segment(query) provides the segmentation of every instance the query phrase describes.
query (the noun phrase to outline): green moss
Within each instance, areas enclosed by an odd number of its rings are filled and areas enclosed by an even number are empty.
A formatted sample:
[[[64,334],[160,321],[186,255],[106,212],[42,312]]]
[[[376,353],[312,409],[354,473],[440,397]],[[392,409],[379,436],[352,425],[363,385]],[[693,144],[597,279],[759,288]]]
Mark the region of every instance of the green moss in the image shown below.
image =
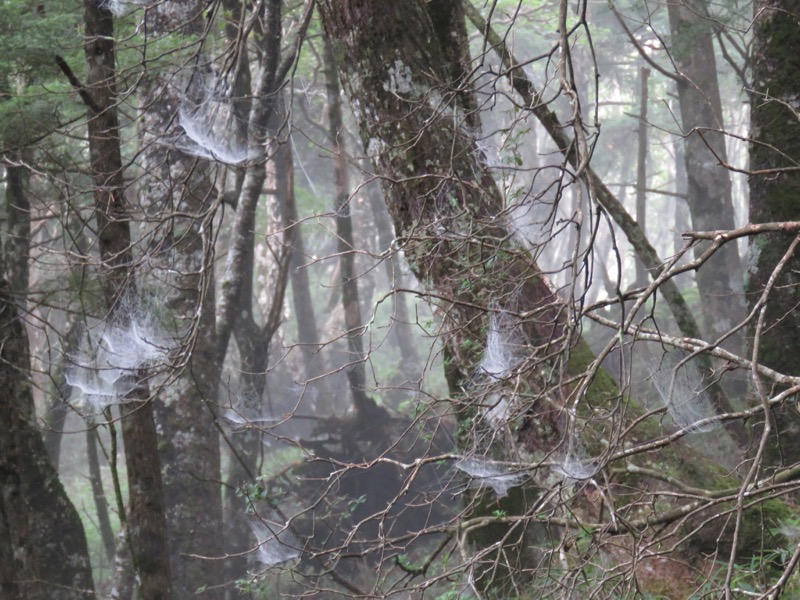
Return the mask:
[[[619,388],[617,384],[608,372],[601,368],[597,372],[587,390],[586,400],[591,407],[605,407],[612,401],[619,398]],[[568,365],[569,374],[577,375],[586,372],[595,360],[596,356],[584,339],[580,338],[579,342],[571,349]]]

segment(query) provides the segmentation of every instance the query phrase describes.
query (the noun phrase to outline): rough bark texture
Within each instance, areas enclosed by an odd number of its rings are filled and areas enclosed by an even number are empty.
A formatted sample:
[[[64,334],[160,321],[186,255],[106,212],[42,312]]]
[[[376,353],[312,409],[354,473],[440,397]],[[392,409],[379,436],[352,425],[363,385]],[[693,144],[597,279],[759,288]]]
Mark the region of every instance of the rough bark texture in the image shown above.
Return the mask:
[[[563,307],[527,253],[515,244],[503,216],[503,201],[474,141],[466,118],[470,105],[461,94],[451,91],[452,78],[439,41],[445,32],[436,33],[431,18],[422,2],[363,1],[347,3],[319,2],[323,21],[338,61],[344,67],[343,82],[356,113],[364,146],[376,166],[398,237],[419,280],[435,293],[444,320],[443,337],[448,349],[448,377],[454,396],[466,386],[467,395],[458,409],[463,416],[481,415],[482,392],[469,382],[482,354],[490,311],[524,314],[521,326],[531,343],[531,361],[538,362],[557,348],[568,348],[574,343],[564,326]],[[475,576],[482,588],[492,580],[496,593],[510,592],[510,573],[517,572],[530,557],[519,542],[525,528],[497,524],[476,531],[473,539],[482,552]],[[545,413],[530,418],[530,446],[544,448],[555,442],[537,423],[548,421]],[[509,514],[520,514],[526,503],[523,491],[500,502]],[[434,2],[436,11],[453,11],[453,22],[464,21],[459,2]],[[477,504],[474,515],[488,510],[488,505]],[[497,551],[501,541],[507,543],[502,552]],[[555,404],[566,402],[566,398],[556,398]],[[533,377],[531,387],[540,387]],[[556,428],[549,433],[558,439]]]
[[[94,598],[94,589],[86,542],[79,515],[69,500],[49,460],[43,440],[32,419],[33,401],[27,365],[29,360],[27,337],[8,283],[0,277],[0,377],[4,390],[0,405],[0,499],[0,533],[8,537],[0,541],[0,558],[8,557],[10,548],[13,559],[0,568],[2,598],[33,600],[73,600]]]
[[[514,456],[529,463],[568,442],[568,419],[580,420],[584,444],[597,444],[608,435],[596,410],[619,397],[617,385],[600,369],[579,395],[569,376],[583,374],[595,357],[571,327],[567,308],[556,295],[528,252],[517,244],[505,219],[503,200],[465,119],[470,104],[452,90],[439,40],[448,38],[435,30],[430,11],[451,10],[457,23],[462,4],[445,0],[405,2],[363,0],[344,3],[328,0],[318,2],[324,26],[343,69],[342,79],[360,128],[362,140],[379,176],[399,240],[421,285],[429,290],[443,320],[441,336],[445,344],[445,366],[454,408],[469,432],[461,436],[462,450],[504,459]],[[500,510],[507,516],[529,514],[537,493],[535,485],[513,489],[505,498],[477,494],[462,516],[468,522],[481,522],[468,534],[475,550],[470,568],[473,583],[493,597],[514,597],[531,574],[548,570],[547,552],[538,554],[535,546],[552,546],[560,532],[537,525],[534,519],[509,520],[492,518]],[[514,395],[478,368],[491,322],[508,317],[522,338],[524,362],[514,370],[530,395],[517,409],[518,420],[506,430],[493,428],[490,409],[497,406],[498,394]],[[675,444],[650,457],[637,457],[653,471],[675,468],[685,480],[708,485],[718,471],[684,447],[675,454]],[[527,80],[518,83],[534,111],[552,127],[551,133],[567,153],[569,144],[550,109],[535,102],[536,96]],[[618,499],[627,496],[655,520],[655,516],[628,493],[647,495],[648,481],[634,476],[612,492]],[[586,172],[601,200],[624,224],[631,220],[594,174]],[[656,256],[638,229],[629,226],[650,268],[661,268]],[[503,431],[511,430],[507,446],[499,442]],[[653,435],[646,423],[642,423],[644,438]],[[719,544],[718,528],[709,536]],[[548,378],[544,373],[561,373],[563,377]],[[678,308],[682,299],[679,294],[673,298]],[[690,313],[685,326],[692,326]]]
[[[131,273],[131,233],[128,207],[125,199],[118,119],[116,105],[114,32],[112,14],[97,0],[85,0],[84,15],[86,27],[87,88],[94,105],[101,110],[90,109],[88,128],[99,246],[104,268],[103,289],[112,318],[117,318],[121,297],[134,293],[135,285]],[[134,392],[141,401],[132,401],[120,406],[121,424],[125,448],[129,492],[128,533],[133,565],[141,598],[165,600],[171,598],[166,524],[162,482],[153,409],[146,386],[141,386]]]
[[[718,82],[712,30],[715,23],[704,18],[705,0],[693,2],[667,2],[672,37],[671,55],[679,71],[677,83],[685,150],[684,157],[688,182],[688,202],[694,230],[703,231],[733,229],[735,225],[731,183],[729,173],[719,162],[727,163],[722,107]],[[703,331],[710,339],[715,340],[744,319],[743,283],[740,275],[742,267],[736,244],[727,244],[720,249],[696,275],[704,321]],[[742,336],[735,336],[727,345],[732,351],[741,351]],[[699,244],[694,250],[698,257],[706,248]]]
[[[161,68],[154,67],[144,75],[138,92],[142,108],[140,126],[142,176],[139,180],[139,204],[143,212],[141,234],[147,249],[142,262],[149,270],[143,274],[143,283],[156,294],[175,327],[174,336],[182,341],[183,370],[173,381],[159,389],[156,416],[160,432],[159,449],[163,473],[173,592],[175,598],[223,598],[223,561],[214,559],[222,555],[222,512],[219,435],[214,422],[221,368],[217,356],[213,267],[210,263],[211,229],[215,195],[208,163],[184,152],[167,143],[183,135],[178,112],[183,102],[200,103],[214,83],[196,45],[203,35],[205,3],[194,0],[180,0],[156,5],[146,12],[144,26],[150,35],[180,45],[195,58],[186,62],[179,60]]]
[[[27,189],[30,177],[30,170],[23,164],[6,164],[6,192],[7,236],[5,244],[6,271],[10,288],[17,297],[17,302],[23,307],[27,301],[26,295],[29,283],[29,253],[31,233],[30,228],[31,224],[30,203]]]
[[[750,178],[750,221],[754,223],[797,220],[800,216],[800,172],[797,167],[800,156],[800,124],[796,104],[800,89],[800,12],[794,0],[761,0],[756,2],[752,64],[754,84],[751,121],[750,169],[755,173]],[[760,357],[763,364],[784,373],[796,373],[798,368],[797,358],[800,354],[800,314],[797,289],[800,284],[800,257],[794,256],[783,270],[768,300],[764,330],[760,336]],[[754,305],[793,238],[788,235],[776,233],[756,237],[751,240],[747,276],[748,301]],[[793,407],[785,406],[775,413],[779,443],[772,446],[770,458],[774,464],[792,464],[800,460],[800,418]],[[780,173],[781,168],[795,169]]]

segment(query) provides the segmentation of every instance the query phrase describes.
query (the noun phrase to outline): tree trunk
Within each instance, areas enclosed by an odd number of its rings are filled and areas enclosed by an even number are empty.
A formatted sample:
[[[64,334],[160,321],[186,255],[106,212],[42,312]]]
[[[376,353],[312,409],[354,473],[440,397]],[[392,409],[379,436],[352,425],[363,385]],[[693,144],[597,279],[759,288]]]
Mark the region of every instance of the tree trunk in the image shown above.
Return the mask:
[[[324,25],[343,70],[343,82],[355,108],[363,142],[383,183],[386,201],[399,239],[418,279],[434,291],[444,320],[443,335],[449,355],[445,358],[452,396],[462,399],[455,409],[461,418],[473,420],[475,427],[468,436],[481,437],[480,431],[492,427],[482,406],[492,402],[491,386],[476,386],[473,376],[479,366],[488,327],[488,312],[538,315],[519,324],[533,347],[569,349],[577,341],[565,326],[563,307],[525,250],[517,246],[504,222],[496,217],[504,212],[503,200],[467,127],[453,126],[474,115],[465,96],[449,94],[450,66],[444,62],[438,39],[448,39],[448,31],[434,32],[433,21],[422,2],[362,1],[345,6],[333,1],[319,3]],[[498,595],[511,592],[521,565],[534,560],[527,543],[520,543],[534,529],[496,523],[473,532],[471,538],[479,549],[480,559],[474,565],[474,578],[480,588],[492,586]],[[561,434],[538,430],[533,421],[554,423],[555,414],[546,410],[530,421],[528,435],[541,447],[550,447]],[[532,497],[521,491],[492,506],[516,515],[523,514]],[[435,13],[450,15],[449,25],[461,30],[465,26],[459,2],[435,2]],[[497,458],[507,456],[502,448],[469,444],[464,452],[489,453]],[[470,518],[491,512],[490,503],[479,502],[470,509]],[[429,107],[427,98],[450,96],[449,105]]]
[[[650,71],[647,67],[640,67],[640,106],[639,121],[637,133],[638,144],[637,163],[636,204],[636,219],[643,232],[647,236],[646,203],[647,175],[648,140],[648,128],[649,128],[647,111],[649,100],[649,88],[648,84]],[[637,257],[636,264],[636,276],[635,287],[643,287],[647,285],[650,279],[642,262]]]
[[[416,345],[418,341],[414,333],[414,326],[410,319],[408,308],[408,300],[405,292],[395,292],[392,296],[392,323],[391,328],[392,334],[400,351],[401,362],[400,369],[405,380],[404,384],[411,383],[417,384],[414,379],[419,379],[422,367]],[[388,288],[394,291],[404,287],[404,283],[400,255],[392,246],[395,238],[392,225],[380,192],[375,184],[366,185],[366,190],[377,233],[378,253],[389,253],[384,260]]]
[[[94,598],[94,587],[85,536],[79,515],[68,498],[49,460],[43,440],[33,421],[33,403],[28,368],[29,359],[27,337],[8,283],[0,277],[0,379],[3,383],[4,392],[0,404],[0,468],[0,530],[9,537],[0,542],[0,556],[12,554],[11,564],[0,566],[0,588],[27,600],[73,600]]]
[[[722,107],[718,82],[712,32],[713,22],[702,16],[706,12],[705,0],[697,0],[692,6],[692,2],[667,2],[672,37],[671,56],[679,71],[677,82],[685,151],[684,155],[688,184],[688,204],[692,219],[692,227],[699,231],[733,229],[735,225],[731,183],[728,171],[719,162],[727,163]],[[742,266],[736,243],[723,246],[696,275],[704,321],[703,331],[713,342],[744,319],[743,283],[740,277]],[[739,334],[731,337],[725,346],[736,353],[742,350],[743,337]],[[699,256],[706,248],[699,244],[695,249],[695,256]]]
[[[120,131],[116,107],[115,50],[112,14],[96,0],[85,0],[84,15],[86,29],[87,87],[95,108],[90,107],[88,127],[99,249],[104,268],[103,289],[111,317],[124,319],[126,315],[119,315],[122,299],[127,294],[135,294],[135,283],[130,269],[132,262],[129,208],[126,203],[120,142]],[[163,490],[152,402],[146,385],[139,385],[128,402],[120,406],[121,424],[125,448],[129,493],[127,519],[127,529],[139,596],[151,600],[167,600],[171,598],[171,587]]]
[[[107,559],[109,563],[113,560],[115,549],[114,533],[111,526],[106,498],[103,487],[98,450],[97,427],[93,426],[86,429],[85,436],[89,477],[99,530]]]
[[[326,83],[329,129],[328,133],[333,155],[335,193],[334,208],[337,238],[337,252],[339,256],[339,279],[348,350],[346,372],[355,408],[358,418],[367,423],[377,408],[374,401],[365,393],[366,383],[365,361],[367,357],[364,350],[362,321],[358,282],[355,265],[355,255],[350,203],[350,189],[347,160],[343,143],[344,131],[341,92],[337,66],[329,40],[325,39],[323,58]]]
[[[800,62],[797,51],[800,46],[800,12],[794,0],[759,0],[755,5],[754,39],[752,57],[753,83],[750,146],[750,222],[756,223],[800,220],[800,173],[797,169],[797,159],[800,155],[800,122],[796,108],[796,100],[800,91]],[[800,311],[797,307],[797,290],[800,258],[795,252],[783,268],[769,293],[763,323],[756,323],[750,330],[756,341],[760,363],[784,373],[797,373],[800,353]],[[792,237],[782,233],[771,233],[752,238],[749,250],[747,296],[751,309],[756,307],[762,293],[792,241]],[[795,407],[783,404],[774,411],[773,437],[766,456],[772,465],[790,465],[800,461],[800,418]]]
[[[324,26],[343,69],[343,85],[350,98],[364,145],[380,178],[397,236],[419,281],[428,288],[443,320],[441,336],[445,345],[445,368],[454,412],[461,421],[460,451],[468,457],[529,463],[530,457],[569,455],[574,443],[590,454],[606,452],[604,442],[612,433],[601,413],[620,399],[618,387],[595,361],[585,342],[571,325],[570,309],[557,296],[527,250],[518,243],[504,217],[505,204],[473,136],[475,129],[462,126],[471,105],[447,86],[451,80],[439,40],[458,39],[460,35],[434,30],[434,13],[447,12],[452,27],[464,27],[460,1],[408,2],[361,0],[344,3],[328,0],[318,2]],[[460,518],[473,550],[466,567],[471,584],[493,597],[509,597],[562,565],[550,562],[557,553],[570,551],[567,544],[554,549],[565,530],[544,524],[531,514],[540,490],[550,488],[547,474],[535,474],[532,485],[515,487],[503,498],[484,492],[473,495]],[[682,445],[660,450],[655,463],[643,454],[636,459],[650,465],[645,471],[656,475],[669,464],[692,485],[708,485],[709,479],[718,479],[713,466]],[[516,339],[523,352],[518,362],[505,359],[486,365],[487,347],[503,329]],[[644,522],[663,517],[628,494],[648,496],[649,476],[634,475],[623,487],[611,486],[608,494],[627,496],[648,514]],[[613,467],[631,475],[646,472],[623,460]],[[626,435],[625,445],[638,446],[635,433]],[[719,543],[720,529],[714,529],[712,547]],[[628,402],[627,409],[639,415],[641,409]],[[610,523],[592,531],[617,528]],[[675,515],[690,508],[677,505]],[[554,378],[540,378],[543,369]],[[556,115],[547,113],[551,126]],[[531,101],[531,111],[541,107]],[[520,395],[516,384],[527,390]]]
[[[16,160],[16,164],[6,164],[6,192],[7,236],[5,246],[5,257],[8,282],[20,306],[24,307],[27,302],[27,294],[29,283],[29,254],[31,233],[30,229],[31,219],[31,209],[27,190],[30,178],[30,169]]]

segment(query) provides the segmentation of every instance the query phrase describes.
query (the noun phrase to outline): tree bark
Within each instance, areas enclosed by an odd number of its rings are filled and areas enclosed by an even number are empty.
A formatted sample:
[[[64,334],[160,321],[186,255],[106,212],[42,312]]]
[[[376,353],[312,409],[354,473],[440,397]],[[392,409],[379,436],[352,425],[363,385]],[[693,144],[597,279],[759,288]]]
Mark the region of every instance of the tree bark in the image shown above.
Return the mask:
[[[457,126],[470,115],[470,103],[461,95],[450,94],[451,72],[437,39],[447,38],[447,32],[434,32],[433,20],[422,2],[360,1],[345,5],[332,1],[319,2],[323,22],[343,72],[343,83],[353,103],[364,145],[377,170],[397,235],[418,279],[434,292],[442,315],[448,378],[452,395],[460,400],[455,409],[461,418],[474,418],[477,430],[490,426],[482,407],[491,401],[491,393],[473,380],[483,352],[490,313],[537,316],[520,321],[533,353],[563,350],[559,364],[577,341],[566,326],[564,308],[526,251],[515,243],[502,217],[504,203],[468,128]],[[527,529],[495,523],[471,535],[482,556],[474,565],[474,578],[480,588],[491,584],[497,594],[511,593],[522,564],[533,560],[528,543],[521,543]],[[556,426],[548,433],[534,425],[534,421],[554,423],[555,414],[546,409],[529,423],[529,442],[547,448],[560,437]],[[532,497],[522,492],[497,503],[510,514],[522,514]],[[436,2],[436,11],[451,11],[452,23],[465,27],[460,2]],[[472,517],[490,512],[489,503],[478,502],[470,508]],[[464,452],[502,452],[501,448],[468,447]],[[429,104],[429,98],[449,97],[447,105]],[[567,398],[553,399],[562,406]]]
[[[318,2],[324,27],[343,68],[342,81],[351,101],[365,147],[380,178],[399,241],[419,281],[426,287],[442,318],[441,336],[445,345],[445,370],[454,411],[461,421],[461,451],[466,455],[511,461],[520,456],[553,456],[571,445],[578,430],[589,454],[605,452],[602,440],[610,439],[599,411],[612,410],[620,396],[616,385],[600,367],[572,323],[568,307],[557,296],[529,253],[516,240],[504,216],[504,202],[469,127],[461,126],[470,106],[448,88],[450,80],[438,39],[448,39],[446,32],[435,32],[429,9],[451,11],[453,24],[463,17],[461,1],[405,2],[362,0],[345,3],[325,0]],[[474,495],[461,518],[474,551],[468,562],[470,582],[493,597],[510,597],[554,565],[547,561],[563,532],[529,517],[540,490],[550,485],[536,475],[532,486],[520,486],[501,499],[487,493]],[[487,376],[482,363],[491,330],[505,319],[513,325],[524,355],[518,366],[504,365],[513,375]],[[646,471],[620,460],[613,468],[630,473],[657,473],[668,463],[695,485],[706,485],[717,477],[710,465],[683,445],[676,456],[662,446],[656,461]],[[639,475],[609,493],[648,497],[648,479]],[[496,408],[504,397],[512,406],[502,425],[497,425]],[[545,106],[530,103],[552,126],[558,120]],[[524,385],[523,402],[507,385]],[[611,194],[593,174],[589,177],[602,194]],[[643,522],[662,518],[634,500],[648,515]],[[645,253],[649,267],[660,267],[651,253]],[[682,505],[670,514],[684,514],[690,505]],[[537,376],[543,371],[554,374],[555,381]],[[718,544],[720,529],[714,529],[712,545]],[[624,443],[637,446],[635,432]],[[632,402],[624,409],[641,414]],[[651,459],[643,455],[636,459],[648,463]],[[539,554],[536,546],[549,548]],[[552,135],[565,135],[555,128]]]
[[[636,220],[643,232],[647,235],[646,193],[647,185],[648,130],[649,125],[647,111],[649,100],[649,88],[648,84],[650,71],[647,67],[640,67],[640,109],[637,136],[638,145],[637,162],[636,205]],[[642,287],[647,285],[649,277],[641,260],[636,259],[636,276],[635,287]]]
[[[127,294],[135,294],[135,283],[131,272],[132,260],[129,208],[125,199],[119,123],[116,106],[115,47],[112,14],[97,0],[84,0],[84,17],[86,28],[87,88],[96,109],[90,107],[88,124],[91,168],[94,181],[95,214],[100,252],[104,267],[103,290],[112,318],[125,318],[119,313],[121,299]],[[120,406],[121,424],[125,447],[129,494],[128,531],[132,560],[138,584],[138,597],[156,600],[168,600],[171,596],[171,586],[163,488],[152,403],[146,386],[140,385],[133,393],[135,399]]]
[[[705,231],[735,228],[735,216],[732,199],[732,189],[729,172],[721,163],[728,164],[712,30],[713,22],[703,16],[707,10],[705,0],[667,2],[672,37],[671,56],[678,69],[677,84],[685,152],[684,156],[688,185],[688,204],[694,230]],[[745,310],[743,294],[742,267],[736,244],[727,244],[720,249],[696,275],[701,301],[700,305],[704,319],[703,331],[710,340],[717,340],[744,319]],[[730,351],[739,352],[743,349],[743,337],[736,333],[725,345]],[[695,249],[695,256],[700,256],[706,248],[699,244]]]
[[[208,94],[213,81],[201,58],[193,54],[192,60],[146,71],[138,88],[141,109],[139,122],[141,176],[138,182],[139,202],[141,209],[140,238],[147,249],[141,263],[150,269],[142,275],[142,284],[152,290],[175,325],[173,336],[182,341],[180,374],[159,389],[155,415],[162,434],[159,441],[170,553],[173,596],[179,600],[192,598],[215,599],[224,597],[223,543],[220,450],[219,436],[215,421],[221,370],[215,326],[215,287],[212,262],[213,220],[216,196],[208,160],[192,156],[164,140],[178,140],[183,133],[179,110],[184,102],[196,107]],[[164,39],[183,45],[183,52],[198,53],[204,33],[206,4],[198,0],[177,0],[147,9],[142,26],[153,40]]]
[[[23,308],[27,302],[27,293],[29,285],[29,261],[31,234],[30,228],[31,222],[31,208],[27,190],[30,178],[30,169],[18,159],[14,164],[6,164],[6,194],[7,234],[5,248],[7,278],[13,292],[17,297],[18,304]]]
[[[750,222],[755,223],[788,221],[800,219],[800,173],[797,162],[800,157],[800,124],[796,107],[796,100],[800,91],[800,58],[796,50],[800,45],[800,11],[793,0],[759,0],[755,5],[754,39],[752,53],[753,84],[750,143]],[[758,354],[762,364],[785,373],[797,373],[800,353],[800,312],[797,308],[797,289],[800,258],[795,254],[789,260],[777,278],[767,300],[763,324],[755,323],[749,334],[758,340]],[[758,307],[759,299],[792,240],[787,234],[771,233],[752,238],[749,250],[747,281],[747,298],[751,309]],[[774,411],[773,435],[767,454],[768,461],[775,466],[794,464],[800,460],[800,418],[794,407],[783,405]]]
[[[28,343],[23,323],[17,313],[17,304],[7,281],[0,277],[0,379],[5,389],[0,405],[0,484],[0,530],[9,537],[0,542],[0,555],[13,555],[11,562],[0,568],[0,588],[27,600],[87,600],[94,597],[94,587],[85,536],[79,515],[68,498],[49,460],[43,440],[33,421],[33,401],[28,369]]]

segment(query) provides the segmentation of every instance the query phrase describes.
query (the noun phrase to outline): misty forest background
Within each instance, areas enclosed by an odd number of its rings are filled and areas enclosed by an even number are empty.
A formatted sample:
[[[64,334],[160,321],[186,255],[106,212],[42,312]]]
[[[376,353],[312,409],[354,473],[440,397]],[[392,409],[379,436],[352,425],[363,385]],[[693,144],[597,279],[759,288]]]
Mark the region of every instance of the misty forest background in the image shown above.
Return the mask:
[[[0,0],[0,383],[0,595],[3,599],[474,598],[773,598],[800,596],[800,308],[800,10],[793,0],[304,0],[50,0]]]

